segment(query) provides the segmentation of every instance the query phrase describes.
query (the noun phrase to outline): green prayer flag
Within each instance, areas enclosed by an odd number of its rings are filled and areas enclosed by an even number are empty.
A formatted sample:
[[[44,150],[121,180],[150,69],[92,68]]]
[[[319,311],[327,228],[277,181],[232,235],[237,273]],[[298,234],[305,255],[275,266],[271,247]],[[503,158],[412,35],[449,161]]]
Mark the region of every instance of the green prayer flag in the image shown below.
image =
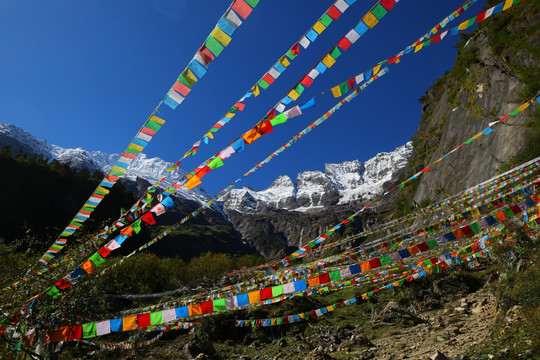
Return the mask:
[[[334,59],[336,60],[337,59],[341,56],[341,52],[337,46],[335,47],[334,47],[330,53],[330,56]]]
[[[209,36],[205,43],[205,45],[212,53],[215,57],[219,56],[219,55],[223,50],[224,48],[220,42],[211,36]]]
[[[208,165],[209,168],[214,169],[221,167],[224,164],[222,159],[219,157],[217,157],[211,161]]]
[[[156,312],[150,313],[150,324],[153,325],[159,325],[163,323],[163,316],[162,311],[160,311]]]
[[[271,125],[273,126],[287,122],[287,118],[285,114],[286,113],[282,113],[278,115],[275,118],[270,120]]]
[[[213,307],[214,311],[219,311],[226,310],[226,299],[222,298],[224,299],[221,299],[213,300]]]
[[[100,254],[96,252],[88,259],[91,260],[97,267],[105,262],[105,260]]]
[[[432,266],[431,265],[431,260],[429,259],[427,259],[423,261],[424,265],[426,265],[428,267]]]
[[[333,281],[337,281],[341,280],[341,276],[340,271],[332,271],[334,272],[330,272],[330,280]]]
[[[96,336],[96,322],[90,322],[92,323],[87,323],[82,325],[82,338],[84,339],[94,337]]]
[[[284,294],[284,290],[283,285],[280,285],[272,287],[272,296],[275,297],[280,296]]]
[[[144,126],[149,128],[155,131],[159,131],[161,127],[161,125],[153,121],[149,120],[145,123],[145,125]]]
[[[438,244],[436,240],[435,239],[431,239],[426,242],[426,243],[429,248],[432,249],[438,246]]]
[[[260,79],[258,83],[257,83],[259,87],[260,87],[266,90],[269,86],[268,81],[267,83],[264,79]]]
[[[259,2],[259,0],[245,0],[250,6],[254,8]]]
[[[53,286],[47,290],[46,293],[46,294],[50,296],[54,299],[61,295],[60,291],[59,290],[56,286]]]
[[[339,87],[342,95],[343,95],[347,93],[348,93],[349,89],[348,83],[346,82],[344,82],[339,85]]]
[[[513,116],[517,115],[520,111],[517,109],[515,110],[509,114],[509,116]]]
[[[318,20],[326,27],[328,27],[331,23],[334,20],[326,13]]]
[[[474,142],[474,138],[472,138],[468,140],[464,143],[467,145],[471,143],[473,140]]]
[[[379,2],[373,9],[371,12],[375,17],[379,20],[386,15],[387,11]]]
[[[391,260],[389,256],[390,255],[385,255],[381,257],[380,258],[381,265],[386,265],[391,264],[392,261]]]
[[[478,223],[476,222],[473,223],[469,225],[472,230],[476,233],[481,231],[481,229]]]
[[[132,231],[136,234],[138,234],[140,232],[141,228],[141,219],[136,220],[131,226],[132,227]]]
[[[295,88],[294,90],[300,95],[302,94],[304,90],[304,86],[302,84],[298,84]]]

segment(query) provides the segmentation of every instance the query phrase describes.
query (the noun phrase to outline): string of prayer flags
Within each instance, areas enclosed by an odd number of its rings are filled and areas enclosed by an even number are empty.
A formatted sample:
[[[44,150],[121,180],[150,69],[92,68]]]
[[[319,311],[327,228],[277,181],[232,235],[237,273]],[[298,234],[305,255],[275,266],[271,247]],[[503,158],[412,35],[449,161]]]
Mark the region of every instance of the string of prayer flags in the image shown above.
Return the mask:
[[[306,36],[322,21],[320,20],[307,32],[282,56],[276,62],[250,89],[242,98],[238,100],[224,116],[208,130],[202,138],[194,143],[192,147],[183,155],[182,159],[196,154],[200,146],[201,142],[207,144],[210,139],[213,139],[215,133],[228,123],[236,114],[237,111],[243,111],[245,107],[245,101],[253,96],[256,97],[260,94],[261,89],[266,91],[285,70],[301,51],[300,46],[305,49],[316,39],[310,39]],[[230,37],[235,28],[232,26],[241,24],[241,19],[228,19],[226,14],[218,23],[216,30],[212,34],[218,41],[219,45],[212,41],[210,47],[217,47],[216,52],[222,46],[226,46],[230,40]],[[328,27],[332,20],[337,20],[342,13],[346,11],[350,4],[354,3],[356,0],[337,0],[321,17]],[[190,89],[185,83],[184,79],[180,79],[172,88],[181,94],[175,94],[175,96],[186,96]],[[193,69],[189,69],[195,77],[204,75],[205,71],[196,64]],[[245,6],[237,6],[232,8],[235,10],[245,8]],[[230,12],[227,16],[231,17]]]
[[[285,267],[295,259],[302,257],[312,248],[329,238],[334,233],[330,231],[321,235],[286,257],[279,262],[281,267]],[[401,189],[406,184],[424,173],[426,169],[430,169],[434,165],[464,145],[465,144],[461,144],[436,161],[426,167],[421,171],[385,192],[381,198],[385,196],[389,193],[397,189]],[[340,226],[347,223],[366,210],[379,199],[373,201],[331,229],[336,229],[336,226]],[[535,103],[535,99],[531,99],[512,112],[513,113],[517,110],[523,111],[531,104]],[[508,118],[508,115],[503,117],[497,123]],[[481,131],[476,138],[483,134]],[[277,270],[276,266],[273,270]],[[472,138],[474,141],[475,137]]]
[[[165,122],[164,120],[152,114],[145,123],[114,165],[80,209],[53,244],[38,261],[46,265],[63,249],[67,242],[68,238],[74,234],[90,216],[104,198],[122,175],[126,172],[130,164],[149,142],[154,134],[158,131]]]
[[[227,47],[232,39],[231,37],[234,32],[251,13],[253,9],[258,4],[258,0],[234,0],[222,17],[221,17],[212,31],[203,44],[197,51],[193,58],[179,76],[177,80],[166,94],[162,102],[174,109],[185,100],[185,97],[190,93],[192,86],[204,76],[210,63]]]
[[[324,73],[329,68],[333,66],[342,53],[341,51],[347,51],[351,45],[355,43],[367,30],[373,28],[384,15],[393,8],[398,1],[392,0],[380,0],[367,12],[354,28],[350,30],[344,38],[343,38],[325,55],[321,59],[287,94],[286,96],[279,101],[273,109],[281,113],[285,110],[286,106],[300,97],[305,88],[310,86],[320,74]],[[324,21],[319,21],[313,29],[311,35],[314,39],[319,32],[325,29]],[[331,16],[328,16],[326,20],[332,21]],[[310,38],[308,32],[308,39]]]

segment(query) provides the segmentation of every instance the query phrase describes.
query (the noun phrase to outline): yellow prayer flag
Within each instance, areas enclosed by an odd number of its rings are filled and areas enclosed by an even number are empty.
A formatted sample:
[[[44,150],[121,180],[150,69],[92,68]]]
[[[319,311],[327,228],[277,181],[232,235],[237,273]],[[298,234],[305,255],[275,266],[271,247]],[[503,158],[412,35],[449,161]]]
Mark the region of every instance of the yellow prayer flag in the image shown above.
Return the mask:
[[[224,46],[226,47],[229,43],[231,41],[231,37],[217,27],[212,31],[211,36],[214,37],[220,43]]]
[[[123,317],[122,325],[122,331],[136,330],[136,321],[137,317],[136,315],[132,315],[132,316]]]
[[[208,132],[204,135],[211,139],[215,138],[214,137],[212,133],[210,132]]]
[[[274,318],[269,319],[271,320],[271,326],[276,326],[277,324],[277,320],[278,319]]]
[[[118,166],[113,166],[111,169],[111,171],[115,171],[123,173],[127,172],[126,171],[126,169]]]
[[[95,190],[101,192],[105,194],[109,194],[110,190],[107,189],[100,186]]]
[[[305,319],[305,314],[303,313],[299,313],[301,314],[298,314],[301,319]]]
[[[290,65],[290,61],[288,60],[286,56],[284,56],[279,59],[279,63],[284,67],[288,67]]]
[[[419,51],[423,48],[423,43],[421,43],[417,46],[416,46],[414,51],[415,53]]]
[[[249,302],[250,304],[259,303],[260,301],[260,291],[258,290],[251,292],[248,293]]]
[[[300,94],[293,89],[286,95],[288,96],[294,101],[296,101],[300,95]]]
[[[159,124],[162,125],[165,123],[165,120],[162,119],[154,115],[152,115],[149,119],[149,120]]]
[[[437,163],[443,160],[441,159],[443,158],[440,158],[436,160],[433,164]]]
[[[530,103],[528,102],[524,104],[517,108],[517,110],[521,111],[520,112],[524,110],[529,107]]]
[[[260,94],[260,90],[258,86],[258,85],[256,85],[252,88],[252,92],[255,97],[256,97]]]
[[[373,70],[373,75],[379,74],[378,73],[381,67],[381,65],[378,65],[374,67]]]
[[[189,189],[193,189],[192,188],[201,184],[201,180],[195,175],[194,175],[187,181],[183,184]]]
[[[329,311],[330,312],[335,310],[333,306],[331,305],[330,305],[326,307],[327,311]]]
[[[336,60],[329,54],[327,54],[323,59],[322,61],[324,65],[325,65],[329,68],[333,66],[335,64]]]
[[[377,18],[370,12],[368,12],[362,20],[370,29],[374,27],[378,22]]]
[[[186,68],[182,74],[190,84],[192,84],[198,81],[198,80],[194,74],[190,70]]]
[[[93,271],[93,267],[90,261],[88,260],[87,260],[81,264],[80,267],[85,270],[86,273],[91,274]]]
[[[482,134],[482,132],[479,133],[473,136],[473,139],[475,139],[479,138]]]
[[[235,113],[228,113],[224,116],[228,118],[233,118],[235,115]]]
[[[513,5],[513,0],[506,0],[503,7],[503,11],[507,10],[509,8]]]
[[[143,150],[144,148],[142,146],[131,143],[128,147],[129,148],[139,152]]]
[[[336,98],[341,96],[341,91],[339,86],[337,86],[331,89],[332,91],[333,96]]]
[[[317,21],[313,27],[313,30],[320,34],[326,29],[326,26],[319,21]]]
[[[465,21],[459,24],[458,29],[459,30],[463,30],[467,29],[468,21],[468,20]]]

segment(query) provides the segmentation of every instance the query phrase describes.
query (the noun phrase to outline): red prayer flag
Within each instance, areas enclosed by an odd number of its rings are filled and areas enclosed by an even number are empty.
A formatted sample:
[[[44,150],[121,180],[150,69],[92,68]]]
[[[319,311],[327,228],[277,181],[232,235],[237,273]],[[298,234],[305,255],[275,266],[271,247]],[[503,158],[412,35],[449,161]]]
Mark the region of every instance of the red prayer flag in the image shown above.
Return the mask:
[[[252,11],[252,8],[243,0],[235,0],[231,8],[243,18],[245,19],[249,16]]]
[[[291,54],[294,55],[298,55],[300,52],[299,44],[297,42],[296,44],[292,46],[290,50],[291,50]]]
[[[327,273],[319,275],[319,283],[322,284],[330,282],[330,277],[329,273]]]
[[[201,310],[203,314],[211,313],[214,312],[213,306],[213,302],[211,301],[206,301],[208,302],[203,302],[201,305]]]
[[[312,79],[308,76],[307,75],[299,82],[303,85],[307,87],[308,87],[313,83],[313,79]]]
[[[141,215],[141,220],[150,225],[152,225],[156,224],[156,221],[154,216],[152,212],[149,211],[142,216]]]
[[[333,20],[337,20],[340,16],[342,14],[333,4],[332,6],[327,12],[327,13]]]
[[[352,44],[346,37],[344,37],[337,43],[337,47],[338,46],[342,49],[346,51]]]
[[[207,65],[212,61],[216,58],[215,57],[209,49],[204,45],[199,49],[198,53],[206,64]]]
[[[68,335],[67,339],[70,340],[77,340],[82,338],[82,325],[78,324],[80,325],[73,325],[69,330],[67,335]]]
[[[355,79],[354,77],[352,78],[347,81],[348,85],[349,88],[352,89],[354,88],[355,84]]]
[[[269,288],[265,288],[260,291],[261,300],[271,299],[272,297],[272,289],[270,286]]]
[[[111,250],[110,250],[105,247],[103,247],[99,249],[98,252],[103,258],[105,258],[110,254]]]
[[[177,81],[173,86],[173,89],[179,93],[184,96],[188,96],[186,95],[192,90],[183,84]]]
[[[260,125],[257,127],[258,131],[261,135],[264,135],[269,133],[273,131],[273,127],[269,119],[266,121],[265,121]]]
[[[236,107],[239,111],[243,111],[245,107],[245,104],[238,102],[240,103],[237,103],[233,106]]]
[[[267,73],[261,78],[265,81],[270,85],[276,80],[269,74]]]
[[[395,0],[381,0],[380,3],[387,11],[391,10],[395,5]]]
[[[275,109],[270,110],[267,114],[267,116],[266,116],[268,120],[271,120],[275,118],[276,117],[275,113]]]
[[[486,11],[484,11],[479,14],[478,14],[476,18],[475,23],[479,23],[484,21],[485,19]]]
[[[58,289],[62,290],[72,286],[73,285],[68,283],[64,280],[63,278],[54,284]]]
[[[207,173],[211,171],[211,168],[207,166],[205,166],[195,174],[199,179],[202,179]]]
[[[137,315],[137,324],[138,328],[145,328],[151,325],[150,318],[150,314],[148,313],[144,313],[146,314],[141,314]]]

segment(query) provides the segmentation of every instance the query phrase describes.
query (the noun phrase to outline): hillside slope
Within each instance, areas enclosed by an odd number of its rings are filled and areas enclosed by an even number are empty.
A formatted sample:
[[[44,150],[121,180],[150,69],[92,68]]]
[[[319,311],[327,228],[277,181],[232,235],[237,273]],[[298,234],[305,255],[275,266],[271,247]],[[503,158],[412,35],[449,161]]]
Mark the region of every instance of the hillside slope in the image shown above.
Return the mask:
[[[466,141],[473,135],[486,128],[490,122],[495,121],[506,115],[537,94],[540,80],[539,62],[540,58],[539,1],[530,1],[486,21],[469,35],[465,35],[459,46],[454,68],[436,82],[421,99],[423,114],[419,127],[413,138],[413,152],[405,169],[405,176],[410,176]],[[435,166],[408,189],[407,199],[420,204],[439,200],[489,178],[498,172],[540,155],[540,112],[528,109],[521,114],[507,120],[493,134],[478,139],[473,145],[464,147]]]

